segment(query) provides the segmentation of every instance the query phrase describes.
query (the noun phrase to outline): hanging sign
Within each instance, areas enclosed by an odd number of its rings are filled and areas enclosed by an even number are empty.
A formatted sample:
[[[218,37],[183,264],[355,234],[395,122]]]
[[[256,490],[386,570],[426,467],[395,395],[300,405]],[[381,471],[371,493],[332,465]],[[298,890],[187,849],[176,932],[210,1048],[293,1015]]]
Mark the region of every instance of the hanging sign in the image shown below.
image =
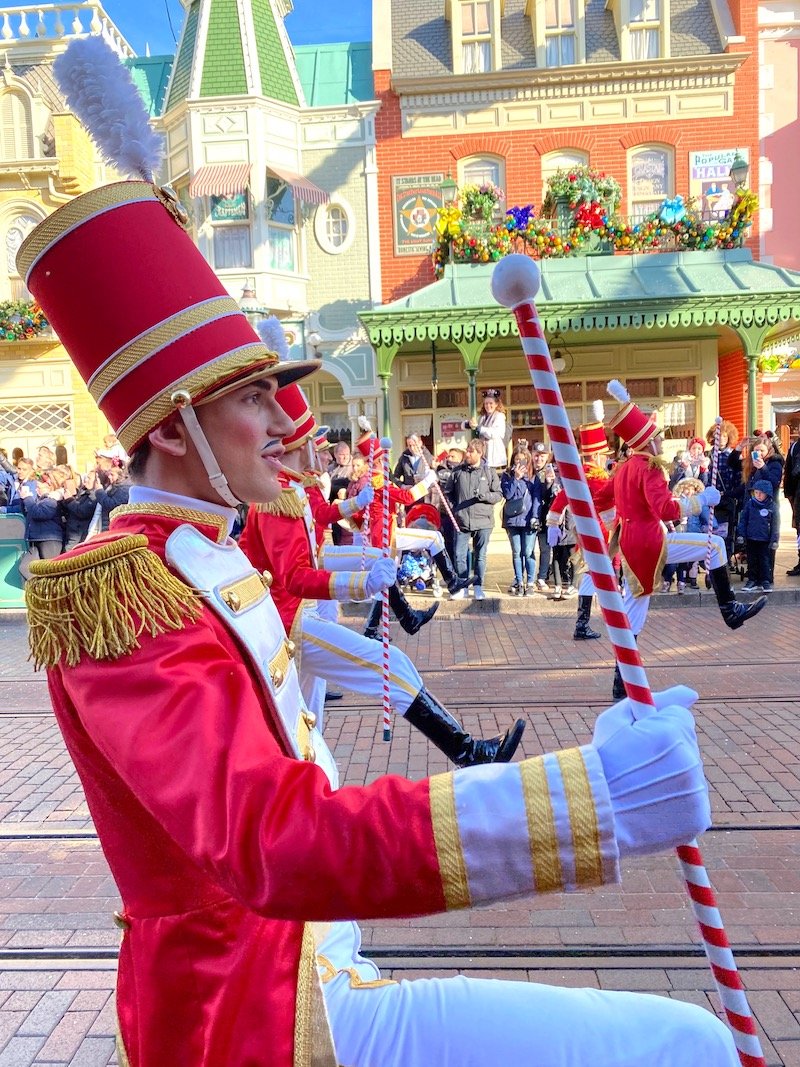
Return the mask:
[[[247,220],[249,216],[248,197],[246,191],[229,196],[211,196],[211,218],[213,222]]]

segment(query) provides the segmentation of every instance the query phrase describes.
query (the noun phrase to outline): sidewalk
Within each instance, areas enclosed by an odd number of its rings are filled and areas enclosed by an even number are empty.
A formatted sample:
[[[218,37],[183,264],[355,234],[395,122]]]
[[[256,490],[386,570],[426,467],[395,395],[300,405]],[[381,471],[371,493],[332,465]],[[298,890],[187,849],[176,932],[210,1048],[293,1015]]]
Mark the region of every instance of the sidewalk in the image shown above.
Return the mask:
[[[800,710],[796,606],[773,601],[758,619],[736,634],[724,629],[716,612],[699,610],[688,633],[685,612],[658,611],[639,643],[654,688],[682,681],[701,691],[696,720],[711,789],[714,825],[701,844],[761,1030],[769,1067],[800,1067]],[[106,1067],[113,1062],[113,984],[118,934],[111,917],[120,902],[88,817],[85,801],[50,711],[45,678],[27,665],[25,626],[9,620],[2,630],[4,656],[0,665],[0,1067]],[[548,896],[426,918],[363,924],[364,943],[388,975],[398,977],[449,973],[652,991],[717,1009],[717,1001],[673,856],[625,861],[622,884],[579,894]],[[520,616],[485,609],[492,602],[452,604],[461,611],[435,621],[411,639],[392,626],[393,639],[411,655],[429,686],[470,729],[489,736],[520,714],[528,720],[522,755],[589,741],[596,716],[607,704],[612,670],[608,640],[572,642],[575,601],[555,605],[537,596],[533,601],[547,625],[523,625]],[[388,771],[417,778],[447,769],[444,757],[398,718],[389,744],[380,739],[380,701],[347,696],[327,711],[326,731],[346,783],[363,784]],[[499,593],[497,602],[517,602]]]

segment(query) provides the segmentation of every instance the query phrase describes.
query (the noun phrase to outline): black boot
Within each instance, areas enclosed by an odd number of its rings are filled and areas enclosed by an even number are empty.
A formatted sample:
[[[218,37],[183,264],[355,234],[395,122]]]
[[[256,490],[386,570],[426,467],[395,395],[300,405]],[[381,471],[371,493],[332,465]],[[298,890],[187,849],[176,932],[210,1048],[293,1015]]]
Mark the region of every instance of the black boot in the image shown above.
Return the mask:
[[[800,553],[798,553],[798,562],[793,568],[786,571],[786,574],[793,577],[800,576]]]
[[[497,762],[504,763],[511,760],[520,742],[526,723],[519,718],[503,736],[487,740],[473,738],[426,689],[422,689],[404,714],[405,718],[454,763],[460,767]]]
[[[435,601],[429,609],[420,611],[413,609],[397,585],[389,586],[388,593],[389,597],[389,603],[396,618],[405,632],[411,634],[415,634],[428,622],[432,619],[439,607],[439,602]]]
[[[723,619],[729,628],[736,629],[742,626],[744,622],[758,614],[768,601],[766,596],[760,597],[749,604],[740,603],[736,601],[735,596],[731,588],[728,569],[725,565],[710,570],[709,575],[712,587],[718,602]]]
[[[374,599],[372,604],[363,635],[368,638],[374,640],[381,640],[380,626],[382,613],[382,603],[381,599]]]
[[[627,696],[618,663],[615,667],[614,677],[612,687],[612,700],[617,701],[622,700]]]
[[[592,596],[580,596],[575,630],[573,636],[574,640],[586,640],[597,639],[601,637],[600,633],[592,630],[589,624],[592,606]]]
[[[458,577],[451,560],[445,549],[437,554],[432,556],[433,561],[436,565],[447,587],[448,591],[451,595],[465,588],[470,585],[471,579],[467,578],[462,579]]]

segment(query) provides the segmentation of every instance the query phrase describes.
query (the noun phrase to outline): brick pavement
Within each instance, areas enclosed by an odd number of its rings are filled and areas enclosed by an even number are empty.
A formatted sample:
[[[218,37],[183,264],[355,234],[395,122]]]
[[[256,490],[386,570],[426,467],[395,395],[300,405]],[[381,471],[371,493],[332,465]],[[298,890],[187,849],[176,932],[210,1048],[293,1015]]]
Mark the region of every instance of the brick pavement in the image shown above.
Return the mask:
[[[733,943],[740,948],[753,1006],[766,1035],[765,1049],[770,1067],[800,1067],[800,829],[800,733],[798,729],[796,608],[776,605],[744,631],[730,634],[712,611],[659,611],[640,642],[655,687],[688,680],[702,692],[698,720],[718,828],[702,844]],[[90,828],[84,801],[49,712],[45,679],[30,672],[22,625],[0,625],[0,907],[0,1066],[49,1064],[75,1067],[113,1064],[113,961],[85,971],[69,961],[70,954],[113,951],[118,935],[109,918],[117,904],[115,890],[96,842],[84,836],[42,839],[39,834],[77,834]],[[715,1006],[704,962],[685,953],[697,938],[671,856],[627,863],[623,885],[583,894],[504,904],[467,913],[364,925],[365,943],[385,958],[387,972],[406,975],[452,971],[618,988],[642,988]],[[611,671],[606,642],[572,643],[574,604],[548,606],[543,599],[529,618],[473,610],[433,624],[416,637],[395,636],[419,665],[431,685],[470,728],[492,733],[519,711],[529,719],[524,753],[587,740],[595,716],[605,706]],[[399,719],[390,745],[380,741],[378,703],[349,697],[328,711],[327,732],[348,783],[366,782],[387,771],[419,776],[445,769],[444,759]],[[61,951],[66,960],[11,962],[8,953]],[[619,945],[634,953],[633,961],[613,957]],[[574,959],[575,950],[597,952],[597,959]],[[453,959],[453,947],[473,952],[469,959]],[[681,953],[679,960],[659,955],[670,947]],[[756,954],[779,949],[787,959]],[[424,960],[419,952],[442,954]]]

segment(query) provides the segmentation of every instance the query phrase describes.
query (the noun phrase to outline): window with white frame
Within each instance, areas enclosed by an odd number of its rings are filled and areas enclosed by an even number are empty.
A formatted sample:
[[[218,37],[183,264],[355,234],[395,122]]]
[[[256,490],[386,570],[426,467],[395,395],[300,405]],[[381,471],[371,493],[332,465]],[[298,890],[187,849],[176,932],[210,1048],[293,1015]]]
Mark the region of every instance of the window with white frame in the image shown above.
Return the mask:
[[[547,68],[572,65],[578,62],[577,37],[577,0],[545,0],[545,59]]]
[[[355,222],[350,206],[341,199],[337,199],[317,208],[314,219],[314,230],[316,239],[323,250],[332,255],[340,254],[346,251],[352,244],[355,234]]]
[[[499,189],[504,191],[505,179],[505,169],[504,160],[497,157],[473,157],[459,162],[460,186],[474,185],[479,186],[491,183]],[[493,215],[495,219],[503,218],[505,209],[503,200],[497,203]]]
[[[249,192],[247,190],[230,196],[221,196],[211,195],[210,200],[210,216],[213,229],[213,247],[214,265],[217,270],[251,268],[253,264]]]
[[[294,273],[297,269],[297,242],[296,237],[297,219],[294,189],[283,179],[268,174],[266,182],[266,202],[269,270]]]
[[[461,40],[462,73],[469,74],[485,72],[493,70],[492,57],[493,4],[491,0],[459,0]]]
[[[640,146],[629,152],[629,213],[634,221],[639,221],[659,209],[664,199],[673,196],[674,169],[673,154],[671,150],[656,146]]]
[[[32,158],[34,153],[30,103],[27,97],[21,92],[7,90],[0,95],[0,143],[2,147],[2,160],[7,161]]]
[[[657,58],[661,56],[661,22],[662,0],[629,0],[629,35],[630,59],[635,60],[643,60]]]
[[[568,172],[571,168],[589,165],[589,153],[575,149],[561,149],[543,155],[541,159],[542,189],[542,201],[544,201],[547,189],[547,179],[560,170]]]
[[[23,279],[19,277],[16,262],[17,253],[23,241],[41,219],[31,215],[18,215],[11,221],[6,232],[6,254],[7,260],[6,267],[10,285],[11,300],[27,300],[32,299]]]

